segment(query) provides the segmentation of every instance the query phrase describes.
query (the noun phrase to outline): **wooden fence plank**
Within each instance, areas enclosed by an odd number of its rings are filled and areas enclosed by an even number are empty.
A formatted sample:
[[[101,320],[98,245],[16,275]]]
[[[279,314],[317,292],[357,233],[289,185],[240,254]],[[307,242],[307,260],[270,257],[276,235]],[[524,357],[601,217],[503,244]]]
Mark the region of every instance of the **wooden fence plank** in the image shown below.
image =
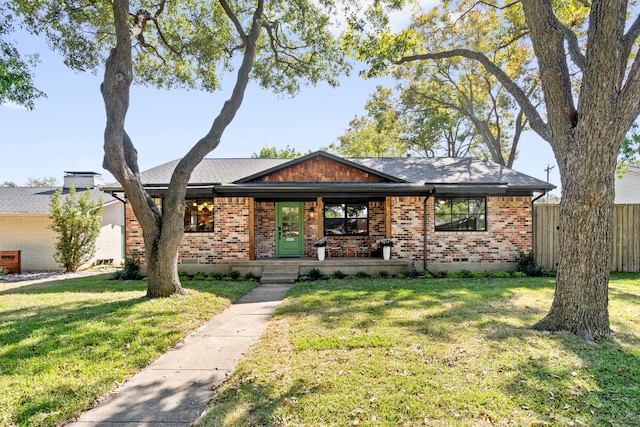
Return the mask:
[[[640,272],[640,205],[614,205],[610,270],[615,271]],[[533,249],[536,256],[536,262],[548,270],[556,270],[558,261],[559,241],[559,234],[558,230],[560,213],[559,205],[543,205],[534,205],[533,214]]]

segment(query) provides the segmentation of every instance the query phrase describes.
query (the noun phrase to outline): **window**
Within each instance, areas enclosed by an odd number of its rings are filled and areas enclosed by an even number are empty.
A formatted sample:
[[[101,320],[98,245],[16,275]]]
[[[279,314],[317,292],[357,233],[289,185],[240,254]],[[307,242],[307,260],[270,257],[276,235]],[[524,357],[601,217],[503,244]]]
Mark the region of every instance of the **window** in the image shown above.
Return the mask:
[[[486,201],[485,197],[479,198],[455,197],[437,197],[435,200],[435,231],[486,231]]]
[[[324,235],[368,235],[368,204],[325,204],[324,211]]]
[[[214,221],[214,213],[213,204],[211,199],[187,199],[185,202],[184,232],[211,232],[215,229],[213,227]]]

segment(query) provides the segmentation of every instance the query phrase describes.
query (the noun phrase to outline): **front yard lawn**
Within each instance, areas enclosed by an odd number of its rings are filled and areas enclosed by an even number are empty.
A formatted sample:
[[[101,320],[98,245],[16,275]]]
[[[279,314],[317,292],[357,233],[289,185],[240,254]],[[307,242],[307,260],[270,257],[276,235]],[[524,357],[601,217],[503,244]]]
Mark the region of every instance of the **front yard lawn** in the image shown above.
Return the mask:
[[[262,338],[219,391],[199,426],[480,426],[485,425],[640,426],[640,275],[618,275],[611,280],[610,315],[616,339],[590,343],[566,333],[539,333],[527,328],[549,311],[555,283],[551,278],[472,279],[363,279],[304,282],[294,287]]]
[[[183,283],[190,295],[151,300],[146,298],[146,281],[108,281],[108,274],[33,285],[23,285],[0,282],[0,426],[50,426],[61,425],[92,406],[94,402],[175,344],[182,338],[255,286],[256,282],[214,281],[187,281]]]

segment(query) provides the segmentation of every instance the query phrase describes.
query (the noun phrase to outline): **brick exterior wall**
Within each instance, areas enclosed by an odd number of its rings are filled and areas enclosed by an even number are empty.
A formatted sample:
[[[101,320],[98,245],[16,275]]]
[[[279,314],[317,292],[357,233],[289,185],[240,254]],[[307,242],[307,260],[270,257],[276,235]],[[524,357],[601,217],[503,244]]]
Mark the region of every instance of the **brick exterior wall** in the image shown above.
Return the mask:
[[[479,270],[496,270],[514,268],[519,251],[529,251],[532,247],[532,226],[531,197],[487,197],[487,231],[436,232],[434,221],[434,197],[426,199],[427,221],[426,229],[427,269],[434,271],[443,270],[456,271],[462,269]],[[215,198],[213,202],[215,207],[214,233],[186,233],[179,249],[180,264],[222,264],[232,260],[250,260],[249,205],[251,198]],[[425,197],[391,197],[390,228],[393,241],[392,259],[412,261],[418,271],[424,269],[424,221]],[[257,259],[275,257],[275,202],[255,201],[254,206],[254,216],[255,255]],[[385,236],[385,202],[372,200],[369,204],[369,236],[328,236],[330,243],[344,246],[348,243],[360,247]],[[318,223],[324,219],[315,202],[304,202],[304,257],[316,257],[316,250],[312,243],[317,239]],[[141,254],[141,263],[145,263],[142,236],[139,226],[128,205],[127,210],[127,252],[136,251]],[[316,211],[312,219],[309,211],[312,206]]]
[[[55,246],[59,236],[49,228],[52,222],[48,215],[1,215],[0,220],[0,250],[21,250],[21,271],[60,271],[64,268],[54,260]],[[123,233],[122,226],[123,222],[122,211],[122,204],[119,202],[105,207],[101,229],[96,242],[96,253],[82,268],[90,267],[96,260],[111,259],[117,265],[121,263],[123,259],[122,237]]]
[[[487,197],[487,231],[481,232],[457,231],[459,232],[446,231],[436,232],[434,221],[434,201],[431,197],[427,203],[427,239],[428,265],[438,266],[434,270],[444,269],[454,271],[464,268],[477,270],[476,266],[486,270],[511,268],[515,268],[517,257],[520,251],[528,251],[532,249],[533,239],[532,210],[531,198],[526,196],[517,197]]]
[[[424,264],[424,240],[422,237],[424,234],[424,197],[391,197],[391,237],[394,242],[391,252],[391,259],[404,259],[414,261],[414,264]]]
[[[299,164],[280,170],[256,180],[258,182],[361,182],[381,182],[385,181],[383,178],[348,166],[325,158],[315,158],[303,163]]]
[[[185,233],[178,250],[179,264],[210,264],[225,263],[231,260],[250,260],[249,209],[250,198],[218,197],[212,199],[214,206],[214,232],[206,232]],[[141,265],[145,265],[146,261],[142,231],[129,204],[127,204],[126,215],[126,225],[127,229],[126,248],[127,253],[138,252]],[[161,206],[159,198],[156,203]]]

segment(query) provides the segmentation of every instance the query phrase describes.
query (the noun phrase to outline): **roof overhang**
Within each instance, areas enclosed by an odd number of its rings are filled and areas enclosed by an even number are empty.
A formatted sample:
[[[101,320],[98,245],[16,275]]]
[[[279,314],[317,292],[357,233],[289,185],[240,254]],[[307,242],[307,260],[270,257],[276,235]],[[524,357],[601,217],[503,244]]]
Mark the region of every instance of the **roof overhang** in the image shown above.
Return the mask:
[[[548,188],[519,186],[514,188],[505,183],[494,183],[468,184],[435,183],[261,183],[229,184],[213,183],[190,185],[187,190],[186,197],[252,197],[270,200],[310,200],[320,197],[338,198],[342,197],[357,198],[378,198],[388,196],[426,196],[435,194],[440,195],[497,195],[528,196],[547,191],[554,186]],[[168,185],[153,185],[144,187],[152,197],[163,197],[168,190]],[[123,189],[119,187],[103,188],[106,193],[115,194],[124,194]]]

